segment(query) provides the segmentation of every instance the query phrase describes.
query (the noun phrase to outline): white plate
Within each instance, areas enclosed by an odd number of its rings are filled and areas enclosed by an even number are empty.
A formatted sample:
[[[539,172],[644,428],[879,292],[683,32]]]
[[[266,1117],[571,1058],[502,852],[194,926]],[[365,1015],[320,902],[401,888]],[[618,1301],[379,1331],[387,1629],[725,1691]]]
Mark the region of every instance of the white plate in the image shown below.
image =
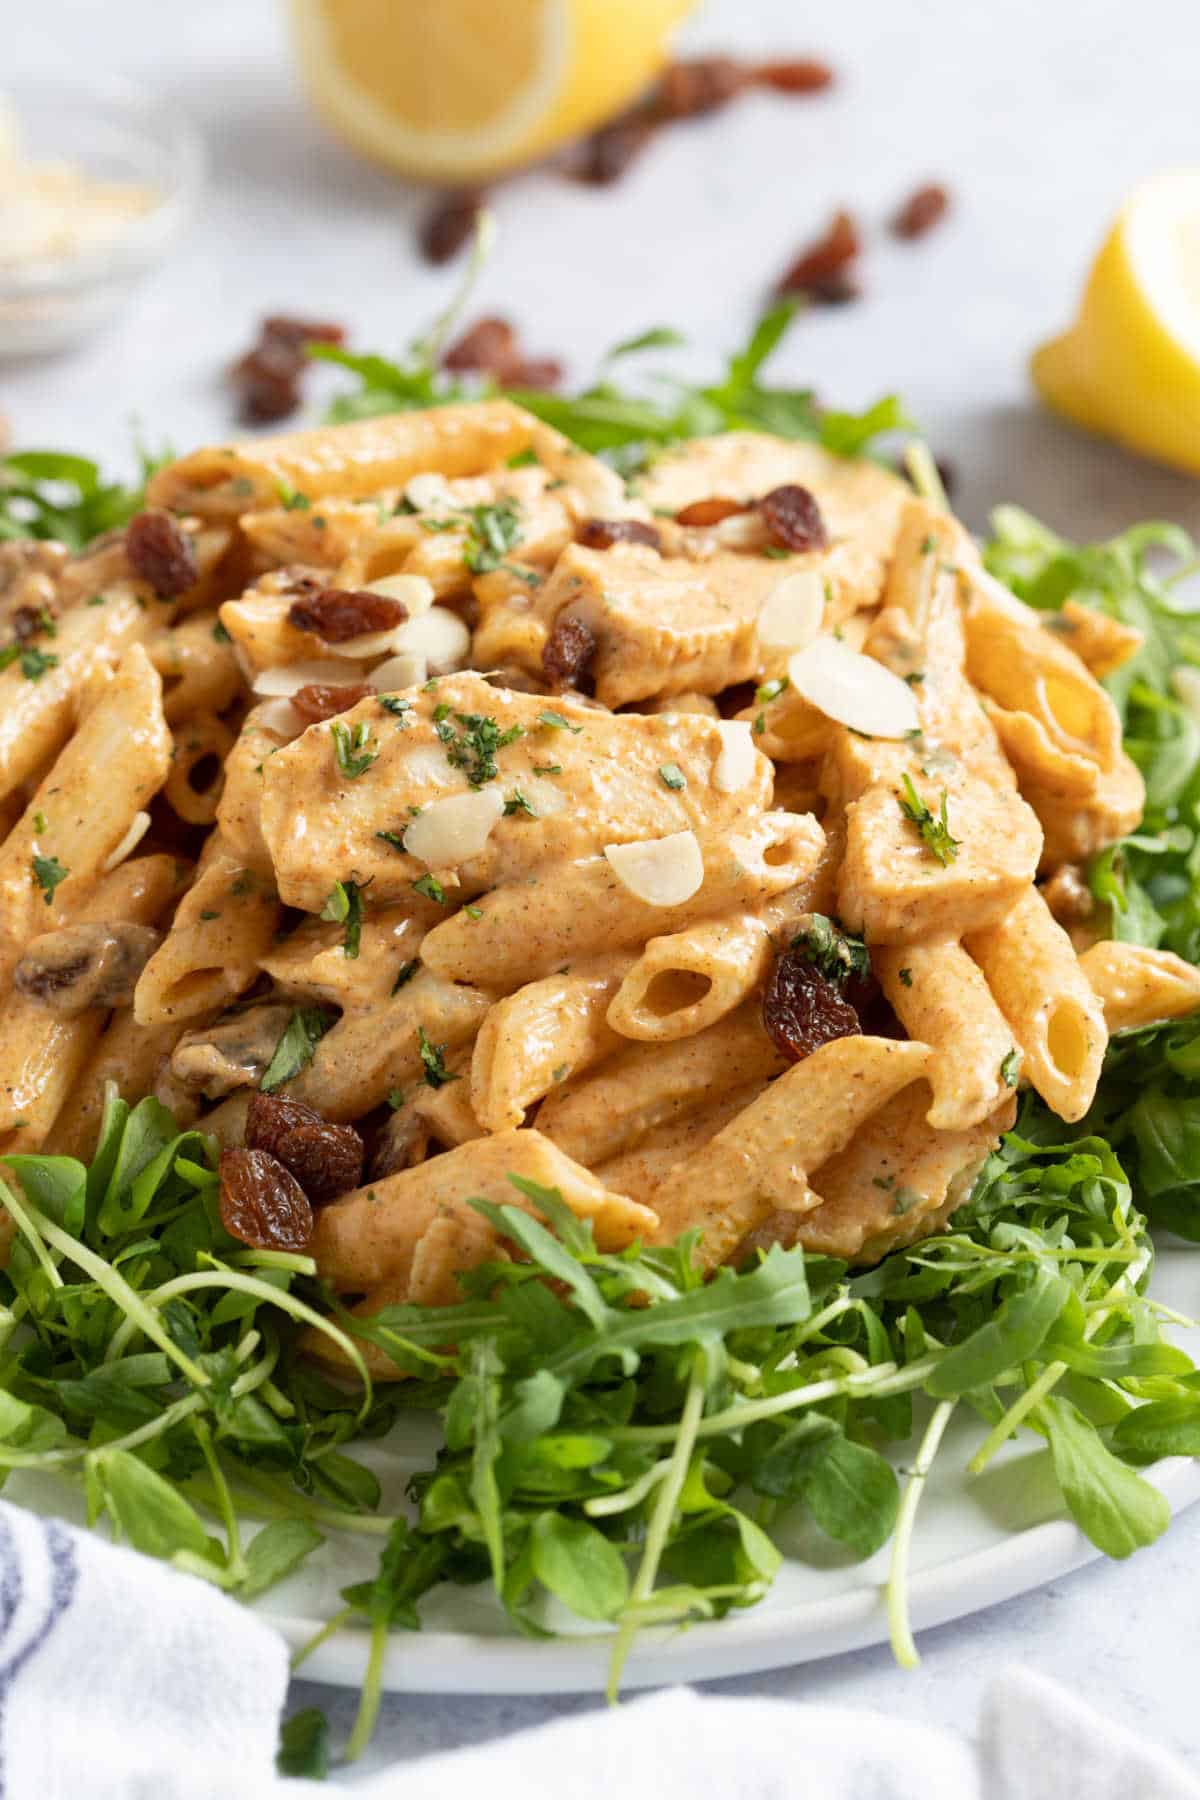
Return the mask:
[[[917,1632],[976,1611],[1050,1581],[1100,1555],[1062,1511],[1046,1453],[1029,1433],[1009,1444],[980,1478],[967,1477],[964,1466],[983,1429],[962,1409],[948,1431],[921,1504],[912,1556],[911,1611]],[[712,1623],[643,1633],[628,1659],[622,1685],[629,1688],[754,1673],[885,1641],[888,1634],[883,1598],[888,1549],[866,1563],[852,1563],[828,1539],[800,1524],[777,1535],[786,1558],[770,1594],[759,1605]],[[382,1675],[388,1691],[517,1694],[601,1691],[606,1683],[610,1636],[551,1611],[545,1618],[564,1634],[546,1641],[519,1637],[484,1585],[436,1590],[420,1604],[425,1629],[391,1638]],[[298,1574],[256,1602],[256,1611],[276,1624],[292,1647],[304,1644],[341,1608],[339,1589],[373,1573],[380,1539],[347,1534],[329,1538]],[[363,1455],[385,1482],[385,1503],[396,1507],[410,1470],[428,1466],[438,1440],[430,1422],[416,1418],[397,1427],[406,1449],[373,1446]],[[1174,1243],[1160,1251],[1151,1287],[1156,1296],[1191,1317],[1200,1309],[1200,1247]],[[344,1629],[325,1643],[304,1665],[304,1677],[358,1687],[366,1667],[366,1631]],[[81,1517],[60,1481],[13,1474],[5,1496],[48,1512]],[[1156,1466],[1153,1479],[1176,1512],[1200,1497],[1200,1462],[1173,1458]],[[1200,1362],[1200,1331],[1172,1335]]]

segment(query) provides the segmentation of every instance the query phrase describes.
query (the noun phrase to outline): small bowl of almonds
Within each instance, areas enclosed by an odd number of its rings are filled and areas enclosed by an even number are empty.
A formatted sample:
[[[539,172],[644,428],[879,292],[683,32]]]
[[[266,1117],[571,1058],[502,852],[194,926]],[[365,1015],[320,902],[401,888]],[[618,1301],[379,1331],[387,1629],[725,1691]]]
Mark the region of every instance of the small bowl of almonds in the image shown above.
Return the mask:
[[[204,151],[195,131],[167,104],[122,83],[88,84],[33,77],[6,83],[0,95],[0,356],[26,356],[64,348],[107,322],[123,306],[142,277],[165,256],[191,214],[203,179]]]

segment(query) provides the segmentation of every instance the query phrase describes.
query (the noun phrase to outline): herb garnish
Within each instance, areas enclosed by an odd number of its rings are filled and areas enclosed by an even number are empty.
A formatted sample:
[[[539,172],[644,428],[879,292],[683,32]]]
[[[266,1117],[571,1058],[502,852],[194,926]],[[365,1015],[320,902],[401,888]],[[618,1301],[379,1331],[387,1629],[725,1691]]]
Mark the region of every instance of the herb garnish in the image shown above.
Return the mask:
[[[423,1079],[428,1086],[434,1089],[438,1089],[458,1079],[458,1075],[448,1072],[445,1065],[445,1052],[447,1045],[443,1044],[439,1045],[431,1043],[423,1026],[418,1025],[418,1040],[419,1052],[424,1071]]]
[[[446,894],[443,886],[432,873],[429,872],[414,880],[412,884],[414,891],[440,905],[446,905]]]
[[[419,965],[418,959],[414,958],[402,964],[397,974],[390,991],[393,996],[412,979],[417,972]]]
[[[379,751],[371,746],[369,724],[364,720],[359,720],[352,728],[335,719],[330,725],[330,732],[334,742],[336,760],[341,773],[348,779],[356,778],[364,773],[378,757]]]
[[[951,836],[947,815],[948,798],[946,790],[942,791],[939,815],[935,815],[916,790],[911,777],[906,774],[902,779],[906,794],[897,796],[903,815],[914,825],[930,852],[945,867],[956,859],[962,841]]]
[[[364,915],[363,892],[367,883],[360,884],[353,880],[337,881],[318,915],[324,920],[346,924],[342,949],[347,958],[354,959],[359,956],[362,926]]]
[[[1014,1046],[1002,1060],[999,1069],[1000,1078],[1009,1088],[1015,1088],[1018,1084],[1022,1060],[1022,1053]]]
[[[512,498],[504,498],[491,504],[479,505],[466,509],[470,522],[463,552],[463,560],[467,568],[475,575],[491,572],[503,563],[508,553],[522,538],[519,507]]]
[[[575,735],[582,734],[583,726],[572,725],[563,715],[552,709],[547,709],[538,714],[538,723],[546,729],[557,730],[566,730]]]
[[[53,856],[36,855],[32,856],[32,869],[34,878],[42,891],[46,905],[50,906],[55,889],[67,878],[70,872]]]
[[[499,775],[496,753],[525,734],[522,727],[516,724],[503,731],[496,719],[487,715],[454,713],[453,718],[460,728],[457,732],[449,720],[450,708],[442,703],[433,714],[435,732],[446,747],[447,762],[464,772],[471,787],[478,788]]]
[[[316,1046],[335,1021],[336,1014],[321,1008],[298,1008],[293,1011],[260,1082],[262,1092],[271,1093],[294,1077],[312,1061]]]
[[[658,771],[659,776],[665,786],[672,791],[679,791],[684,789],[687,784],[685,776],[677,764],[672,762],[661,766]]]
[[[517,789],[504,801],[503,816],[511,816],[518,813],[522,813],[531,817],[536,817],[533,806],[521,791]]]
[[[410,700],[392,694],[380,694],[378,698],[380,706],[386,711],[399,719],[403,725],[408,723],[407,715],[412,711],[414,703]]]
[[[871,972],[870,956],[864,941],[843,931],[827,916],[814,912],[807,927],[792,940],[792,947],[804,950],[808,958],[826,978],[839,984],[851,977],[868,978]]]

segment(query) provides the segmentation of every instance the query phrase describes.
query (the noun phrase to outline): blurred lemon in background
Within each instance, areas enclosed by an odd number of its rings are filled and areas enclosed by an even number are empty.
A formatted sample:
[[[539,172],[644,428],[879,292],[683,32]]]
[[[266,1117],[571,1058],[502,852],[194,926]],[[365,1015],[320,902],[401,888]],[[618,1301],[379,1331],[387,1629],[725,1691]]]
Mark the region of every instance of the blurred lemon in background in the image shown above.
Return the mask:
[[[357,148],[410,176],[454,183],[476,181],[536,159],[615,114],[644,88],[667,58],[670,29],[690,10],[694,0],[289,0],[302,70],[317,107],[330,125]]]
[[[1084,427],[1109,436],[1157,460],[1200,475],[1200,168],[1160,173],[1136,189],[1120,213],[1093,266],[1074,325],[1034,352],[1032,375],[1041,396],[1055,410]]]

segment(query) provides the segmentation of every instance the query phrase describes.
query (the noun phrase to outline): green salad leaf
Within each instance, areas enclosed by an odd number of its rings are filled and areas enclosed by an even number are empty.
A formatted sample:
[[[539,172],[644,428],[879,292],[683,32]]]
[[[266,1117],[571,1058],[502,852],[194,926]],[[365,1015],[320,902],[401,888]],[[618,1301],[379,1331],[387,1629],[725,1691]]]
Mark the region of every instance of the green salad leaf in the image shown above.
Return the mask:
[[[138,445],[139,479],[128,485],[103,479],[97,462],[65,452],[31,449],[0,456],[0,540],[26,538],[55,539],[78,551],[102,533],[125,525],[143,505],[145,485],[151,474],[170,459],[170,451],[152,455]]]

